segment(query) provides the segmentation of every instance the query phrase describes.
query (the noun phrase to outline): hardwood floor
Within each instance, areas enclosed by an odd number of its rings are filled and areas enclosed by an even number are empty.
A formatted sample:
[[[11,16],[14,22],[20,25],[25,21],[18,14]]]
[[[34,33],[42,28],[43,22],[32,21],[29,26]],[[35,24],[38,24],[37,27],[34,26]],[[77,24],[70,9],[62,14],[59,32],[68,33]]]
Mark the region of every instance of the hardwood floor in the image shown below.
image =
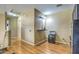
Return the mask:
[[[22,51],[22,53],[23,53],[27,54],[25,53],[35,54],[33,53],[37,54],[41,53],[41,54],[45,53],[48,54],[52,54],[50,53],[54,54],[59,53],[57,54],[64,53],[70,53],[70,51],[69,47],[61,45],[62,44],[53,44],[46,42],[42,44],[39,46],[32,46],[23,42],[22,43],[21,48],[25,49],[20,51]]]
[[[22,53],[21,52],[20,48],[21,49],[20,45],[21,47],[21,41],[19,40],[12,40],[10,47],[8,48],[7,49],[6,53],[9,54],[13,54],[13,53],[18,54]]]
[[[8,48],[8,52],[10,53],[23,54],[70,54],[71,52],[70,51],[70,47],[67,46],[62,44],[53,44],[46,42],[38,46],[32,46],[24,42],[17,40],[16,41],[15,40],[10,48]]]
[[[67,45],[57,44],[53,44],[46,42],[38,46],[32,46],[26,43],[19,40],[14,40],[12,44],[11,43],[11,47],[8,48],[8,52],[10,52],[7,54],[13,54],[11,53],[20,54],[70,54],[70,47],[66,46]]]

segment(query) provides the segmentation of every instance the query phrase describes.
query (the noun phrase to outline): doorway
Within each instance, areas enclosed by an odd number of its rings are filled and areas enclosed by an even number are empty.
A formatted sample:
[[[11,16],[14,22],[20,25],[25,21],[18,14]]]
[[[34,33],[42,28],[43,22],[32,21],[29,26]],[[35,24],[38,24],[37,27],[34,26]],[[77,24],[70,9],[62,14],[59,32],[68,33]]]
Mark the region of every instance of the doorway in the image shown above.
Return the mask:
[[[18,16],[13,16],[6,13],[6,25],[8,25],[8,33],[10,34],[8,36],[9,37],[9,48],[8,48],[11,51],[11,53],[18,53],[18,51],[21,51],[19,50],[20,48],[19,47],[20,47],[20,44],[21,42],[18,41],[18,29],[20,28],[18,26],[19,24],[18,24],[18,19],[20,18]],[[17,48],[17,51],[14,50]],[[7,26],[6,26],[7,27]],[[17,48],[18,47],[18,48]]]

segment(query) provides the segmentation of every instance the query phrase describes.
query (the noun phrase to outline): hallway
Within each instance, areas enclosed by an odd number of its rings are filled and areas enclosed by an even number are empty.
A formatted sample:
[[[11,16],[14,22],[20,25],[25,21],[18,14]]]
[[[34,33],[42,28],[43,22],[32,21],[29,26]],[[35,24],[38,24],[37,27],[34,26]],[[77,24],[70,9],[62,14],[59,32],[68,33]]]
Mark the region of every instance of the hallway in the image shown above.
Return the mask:
[[[3,49],[7,48],[5,49],[9,51],[6,51],[6,53],[15,54],[70,54],[71,52],[72,47],[69,45],[72,45],[72,31],[71,33],[72,29],[72,17],[73,9],[74,5],[70,4],[72,5],[66,4],[68,5],[63,4],[65,5],[60,6],[60,8],[57,7],[58,4],[50,4],[52,5],[44,4],[46,5],[41,4],[35,5],[37,4],[33,5],[30,4],[26,5],[27,4],[23,5],[17,5],[11,4],[13,5],[1,5],[0,8],[3,6],[8,8],[6,9],[7,8],[1,9],[4,11],[0,11],[1,12],[0,15],[1,13],[0,18],[1,18],[0,22],[1,20],[0,26],[3,26],[0,29],[0,34],[4,34],[1,36],[0,37],[1,37],[0,42],[1,47],[0,48]],[[49,12],[50,12],[50,14],[45,14]],[[5,36],[6,33],[4,32],[7,32],[7,35]],[[53,13],[54,12],[56,13]],[[51,43],[48,43],[49,42]],[[36,46],[37,45],[39,46]]]

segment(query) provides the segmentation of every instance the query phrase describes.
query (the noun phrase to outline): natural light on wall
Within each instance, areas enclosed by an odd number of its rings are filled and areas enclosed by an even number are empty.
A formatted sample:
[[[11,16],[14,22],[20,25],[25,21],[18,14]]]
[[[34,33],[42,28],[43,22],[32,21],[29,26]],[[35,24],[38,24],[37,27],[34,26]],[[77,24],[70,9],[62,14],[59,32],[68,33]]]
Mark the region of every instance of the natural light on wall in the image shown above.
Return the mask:
[[[21,39],[21,16],[18,16],[18,38]]]
[[[49,17],[46,19],[46,23],[50,24],[51,23],[55,21],[50,17]]]

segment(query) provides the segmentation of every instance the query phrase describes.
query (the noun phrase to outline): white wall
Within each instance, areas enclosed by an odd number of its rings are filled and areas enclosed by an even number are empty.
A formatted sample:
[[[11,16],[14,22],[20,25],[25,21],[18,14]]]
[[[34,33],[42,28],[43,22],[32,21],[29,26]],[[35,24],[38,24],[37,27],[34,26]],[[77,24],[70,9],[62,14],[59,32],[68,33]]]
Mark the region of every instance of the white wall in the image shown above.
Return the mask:
[[[17,26],[18,30],[17,28],[18,35],[18,39],[22,40],[21,39],[21,20],[22,20],[20,15],[19,14],[17,21]]]
[[[4,45],[3,44],[5,32],[5,15],[3,11],[0,11],[0,46]],[[0,48],[2,48],[1,46]]]
[[[33,43],[34,45],[34,9],[33,8],[28,10],[27,10],[21,13],[22,18],[21,16],[22,21],[21,25],[22,29],[22,33],[21,31],[22,35],[22,40],[26,41],[30,43]]]
[[[8,33],[6,33],[6,37],[4,38],[6,30],[5,32],[5,12],[4,11],[0,11],[0,49],[3,48],[8,47]]]
[[[62,43],[68,44],[70,40],[71,33],[72,27],[71,29],[72,25],[72,13],[73,9],[67,9],[65,10],[60,12],[50,15],[47,17],[46,26],[47,29],[46,34],[48,36],[49,31],[56,31],[57,35],[57,40],[55,41]],[[66,42],[63,41],[64,38]]]

